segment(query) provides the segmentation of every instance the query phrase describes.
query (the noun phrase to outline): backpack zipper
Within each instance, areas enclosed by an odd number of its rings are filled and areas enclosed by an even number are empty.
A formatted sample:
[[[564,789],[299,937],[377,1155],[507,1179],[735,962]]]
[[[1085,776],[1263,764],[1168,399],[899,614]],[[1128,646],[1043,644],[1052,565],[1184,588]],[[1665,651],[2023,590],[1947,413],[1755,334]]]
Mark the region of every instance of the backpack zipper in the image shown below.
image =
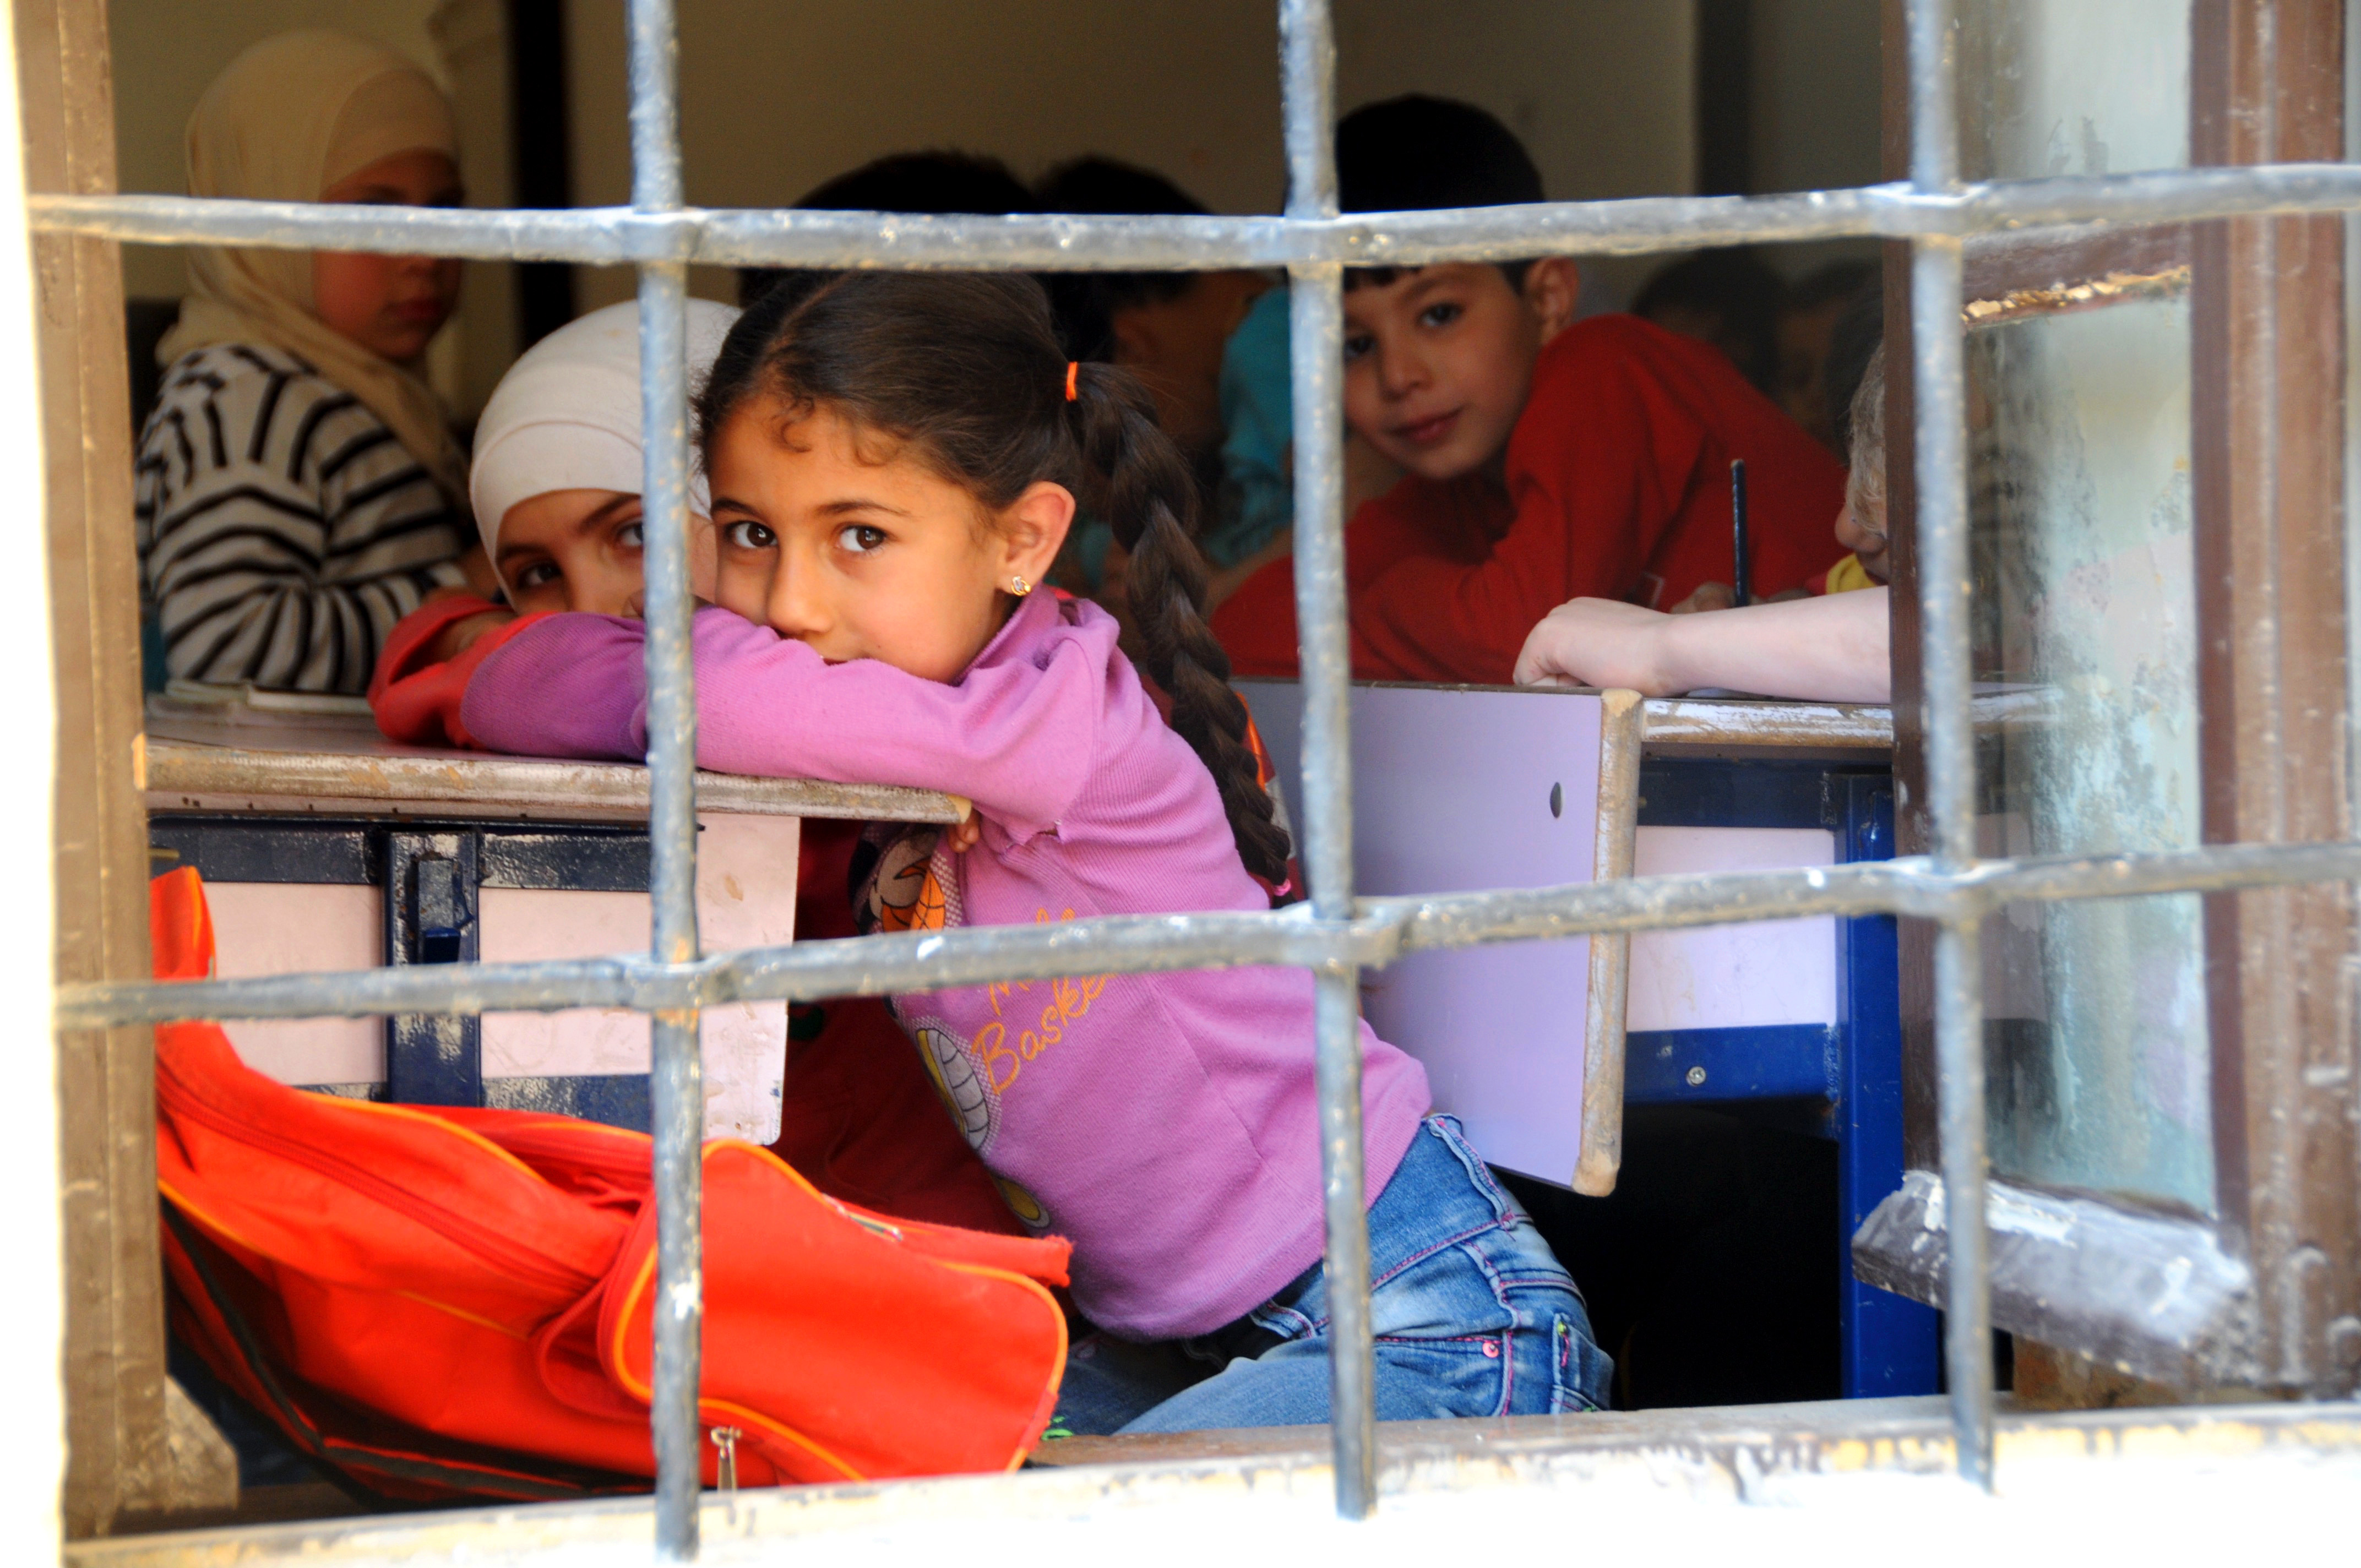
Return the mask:
[[[159,1095],[219,1134],[260,1146],[294,1163],[341,1181],[412,1219],[455,1244],[499,1265],[519,1279],[579,1294],[600,1277],[596,1273],[586,1273],[443,1206],[427,1202],[360,1166],[268,1130],[242,1123],[220,1112],[178,1083],[176,1074],[159,1072]]]

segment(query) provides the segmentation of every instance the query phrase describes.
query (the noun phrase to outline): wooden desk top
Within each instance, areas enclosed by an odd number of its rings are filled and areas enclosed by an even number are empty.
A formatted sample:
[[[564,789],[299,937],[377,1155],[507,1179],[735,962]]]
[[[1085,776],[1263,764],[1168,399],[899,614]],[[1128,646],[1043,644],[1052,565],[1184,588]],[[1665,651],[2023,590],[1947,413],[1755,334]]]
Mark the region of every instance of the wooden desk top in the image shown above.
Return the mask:
[[[1731,694],[1696,694],[1645,700],[1642,706],[1642,750],[1648,756],[1874,762],[1890,759],[1894,743],[1892,708],[1888,706],[1759,697]],[[1981,688],[1972,702],[1977,730],[2030,729],[2050,721],[2056,695],[2047,687],[1993,687]],[[1554,696],[1597,696],[1596,688],[1466,685],[1444,689],[1483,692],[1519,692],[1537,701]],[[1268,677],[1241,677],[1236,683],[1252,706],[1257,686],[1293,686]],[[1416,683],[1361,682],[1356,685],[1386,686]]]
[[[365,718],[331,713],[227,715],[167,700],[151,700],[147,718],[143,784],[149,811],[203,810],[261,813],[590,821],[646,819],[649,774],[644,765],[530,759],[401,745],[386,740]],[[912,788],[759,778],[700,772],[697,775],[698,809],[722,814],[826,817],[879,821],[956,821],[964,806],[952,796]]]
[[[1829,754],[1890,755],[1893,745],[1892,712],[1888,707],[1763,699],[1685,696],[1650,699],[1643,704],[1642,742],[1645,754],[1686,754],[1772,757]]]
[[[363,713],[240,711],[151,697],[148,712],[143,782],[149,811],[209,810],[258,813],[566,820],[644,820],[647,812],[648,772],[640,764],[542,760],[401,745],[385,740]],[[1892,754],[1892,710],[1887,707],[1718,696],[1651,699],[1644,706],[1643,747],[1650,755],[1872,760]],[[902,787],[771,779],[699,772],[699,808],[720,813],[896,821],[953,821],[966,809],[954,796]],[[2047,693],[2032,690],[1978,696],[1978,727],[2037,724],[2048,714]]]
[[[1892,708],[1883,705],[1851,705],[1782,699],[1694,696],[1646,700],[1643,708],[1642,749],[1648,755],[1726,757],[1762,760],[1781,758],[1868,761],[1891,755],[1894,741]],[[2036,729],[2050,720],[2055,709],[2054,693],[2046,687],[1980,690],[1971,703],[1977,730]]]

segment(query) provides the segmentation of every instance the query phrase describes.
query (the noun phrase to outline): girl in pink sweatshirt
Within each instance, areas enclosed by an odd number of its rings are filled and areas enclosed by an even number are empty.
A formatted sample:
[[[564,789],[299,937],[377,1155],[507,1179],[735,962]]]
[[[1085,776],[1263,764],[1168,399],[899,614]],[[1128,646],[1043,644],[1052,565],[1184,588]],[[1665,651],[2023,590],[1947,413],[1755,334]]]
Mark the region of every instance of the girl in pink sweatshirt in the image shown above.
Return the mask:
[[[1191,542],[1194,483],[1141,388],[1120,370],[1064,359],[1038,286],[1025,278],[853,273],[758,302],[730,333],[698,401],[718,545],[717,600],[694,620],[700,765],[743,773],[904,784],[959,794],[975,804],[969,825],[877,829],[853,893],[861,928],[877,932],[1265,906],[1290,852],[1249,745],[1247,717],[1201,613],[1205,568]],[[1098,1328],[1071,1356],[1060,1413],[1072,1431],[1195,1430],[1326,1420],[1329,1380],[1311,976],[1301,969],[1247,969],[959,987],[895,997],[893,1005],[959,1124],[1027,1223],[1072,1239],[1075,1303]],[[1448,1118],[1432,1115],[1423,1069],[1362,1026],[1378,1413],[1384,1420],[1541,1412],[1601,1406],[1610,1372],[1572,1281]],[[448,732],[513,753],[638,759],[646,752],[641,621],[561,613],[510,622],[468,648]],[[1072,522],[1080,494],[1127,547],[1142,668],[1118,650],[1118,624],[1094,606],[1039,590]]]

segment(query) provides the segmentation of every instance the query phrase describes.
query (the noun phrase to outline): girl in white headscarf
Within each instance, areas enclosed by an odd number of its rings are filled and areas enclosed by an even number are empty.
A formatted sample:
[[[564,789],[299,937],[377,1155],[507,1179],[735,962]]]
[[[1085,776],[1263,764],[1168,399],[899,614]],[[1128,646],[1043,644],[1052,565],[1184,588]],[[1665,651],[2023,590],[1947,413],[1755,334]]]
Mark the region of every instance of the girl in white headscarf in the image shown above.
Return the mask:
[[[393,624],[430,596],[467,586],[465,530],[456,511],[467,480],[464,456],[419,368],[422,356],[456,305],[460,269],[456,259],[201,247],[190,252],[192,291],[158,356],[169,369],[138,449],[137,514],[143,576],[174,677],[323,692],[361,692]],[[190,118],[186,144],[189,192],[197,196],[402,205],[455,205],[459,199],[456,131],[448,102],[423,71],[391,49],[335,32],[310,30],[280,35],[243,52],[210,87]]]
[[[425,606],[394,630],[370,694],[381,728],[396,740],[467,743],[429,722],[441,681],[458,679],[499,641],[483,639],[521,616],[556,610],[639,617],[643,603],[642,410],[637,305],[627,302],[593,313],[544,337],[513,365],[494,392],[478,424],[468,489],[481,541],[505,594],[506,605],[463,594]],[[708,372],[738,312],[710,301],[687,302],[686,361],[692,389]],[[710,593],[713,545],[705,480],[693,474],[690,498],[693,573],[699,593]]]

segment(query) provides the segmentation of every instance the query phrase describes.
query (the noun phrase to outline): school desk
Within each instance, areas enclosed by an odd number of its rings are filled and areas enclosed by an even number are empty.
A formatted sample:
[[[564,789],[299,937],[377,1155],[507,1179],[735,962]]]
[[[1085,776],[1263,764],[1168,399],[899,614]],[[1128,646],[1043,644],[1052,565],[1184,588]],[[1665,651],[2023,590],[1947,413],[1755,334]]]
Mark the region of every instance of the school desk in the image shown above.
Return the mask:
[[[1904,1176],[1895,927],[1891,917],[1777,921],[1637,934],[1627,942],[1583,938],[1414,954],[1367,980],[1363,1002],[1373,1026],[1426,1065],[1439,1108],[1459,1116],[1488,1160],[1526,1176],[1595,1194],[1612,1190],[1624,1104],[1683,1103],[1714,1107],[1832,1139],[1840,1172],[1833,1262],[1839,1270],[1844,1391],[1849,1397],[1928,1392],[1937,1387],[1938,1336],[1933,1311],[1851,1277],[1850,1237]],[[1356,893],[1363,896],[1559,884],[1613,875],[1788,868],[1887,858],[1892,854],[1891,715],[1882,707],[1693,697],[1641,703],[1630,695],[1374,684],[1354,687]],[[1240,683],[1284,782],[1299,777],[1301,693],[1293,682]]]
[[[155,699],[148,713],[144,776],[159,865],[195,864],[208,880],[225,976],[420,962],[593,956],[645,947],[646,771],[639,765],[541,761],[393,745],[357,710],[316,703],[291,711]],[[1645,934],[1630,942],[1615,1102],[1689,1102],[1780,1115],[1808,1105],[1810,1129],[1838,1143],[1844,1238],[1902,1178],[1893,921],[1877,916]],[[1356,726],[1356,817],[1363,894],[1581,881],[1598,869],[1601,707],[1596,696],[1526,692],[1442,707],[1444,731],[1388,751],[1386,725]],[[1630,872],[1825,863],[1891,854],[1890,721],[1883,709],[1686,699],[1645,703],[1636,713],[1641,759],[1631,795]],[[1566,1185],[1582,1154],[1593,963],[1569,959],[1579,941],[1416,955],[1372,979],[1370,1012],[1390,1036],[1414,1043],[1417,1011],[1481,1019],[1423,1051],[1445,1106],[1468,1117],[1478,1144],[1507,1168]],[[284,1081],[415,1102],[521,1105],[646,1126],[646,1025],[636,1015],[582,1011],[456,1019],[248,1021],[227,1025],[245,1059]],[[710,948],[791,940],[799,817],[952,820],[955,803],[928,792],[699,774],[699,920]],[[776,1134],[785,1006],[754,1003],[707,1014],[708,1134],[767,1140]],[[1852,1280],[1846,1267],[1841,1299],[1848,1394],[1921,1392],[1935,1387],[1933,1313]],[[1296,741],[1279,683],[1243,683],[1293,794]],[[1437,824],[1480,828],[1478,851]],[[1479,981],[1478,1013],[1465,1013],[1468,975]]]
[[[647,770],[636,764],[553,762],[397,745],[379,737],[363,705],[336,699],[181,700],[150,698],[143,762],[156,865],[195,865],[206,880],[223,977],[457,961],[522,961],[645,950],[649,940]],[[551,1014],[229,1022],[225,1028],[247,1065],[290,1084],[412,1103],[501,1105],[553,1111],[644,1129],[649,1125],[647,1020],[628,1010],[578,1009]],[[701,938],[711,950],[784,944],[793,937],[800,817],[952,821],[955,804],[928,791],[699,774],[697,895]],[[702,1014],[708,1135],[771,1143],[777,1136],[788,1020],[785,1003],[730,1003]]]

